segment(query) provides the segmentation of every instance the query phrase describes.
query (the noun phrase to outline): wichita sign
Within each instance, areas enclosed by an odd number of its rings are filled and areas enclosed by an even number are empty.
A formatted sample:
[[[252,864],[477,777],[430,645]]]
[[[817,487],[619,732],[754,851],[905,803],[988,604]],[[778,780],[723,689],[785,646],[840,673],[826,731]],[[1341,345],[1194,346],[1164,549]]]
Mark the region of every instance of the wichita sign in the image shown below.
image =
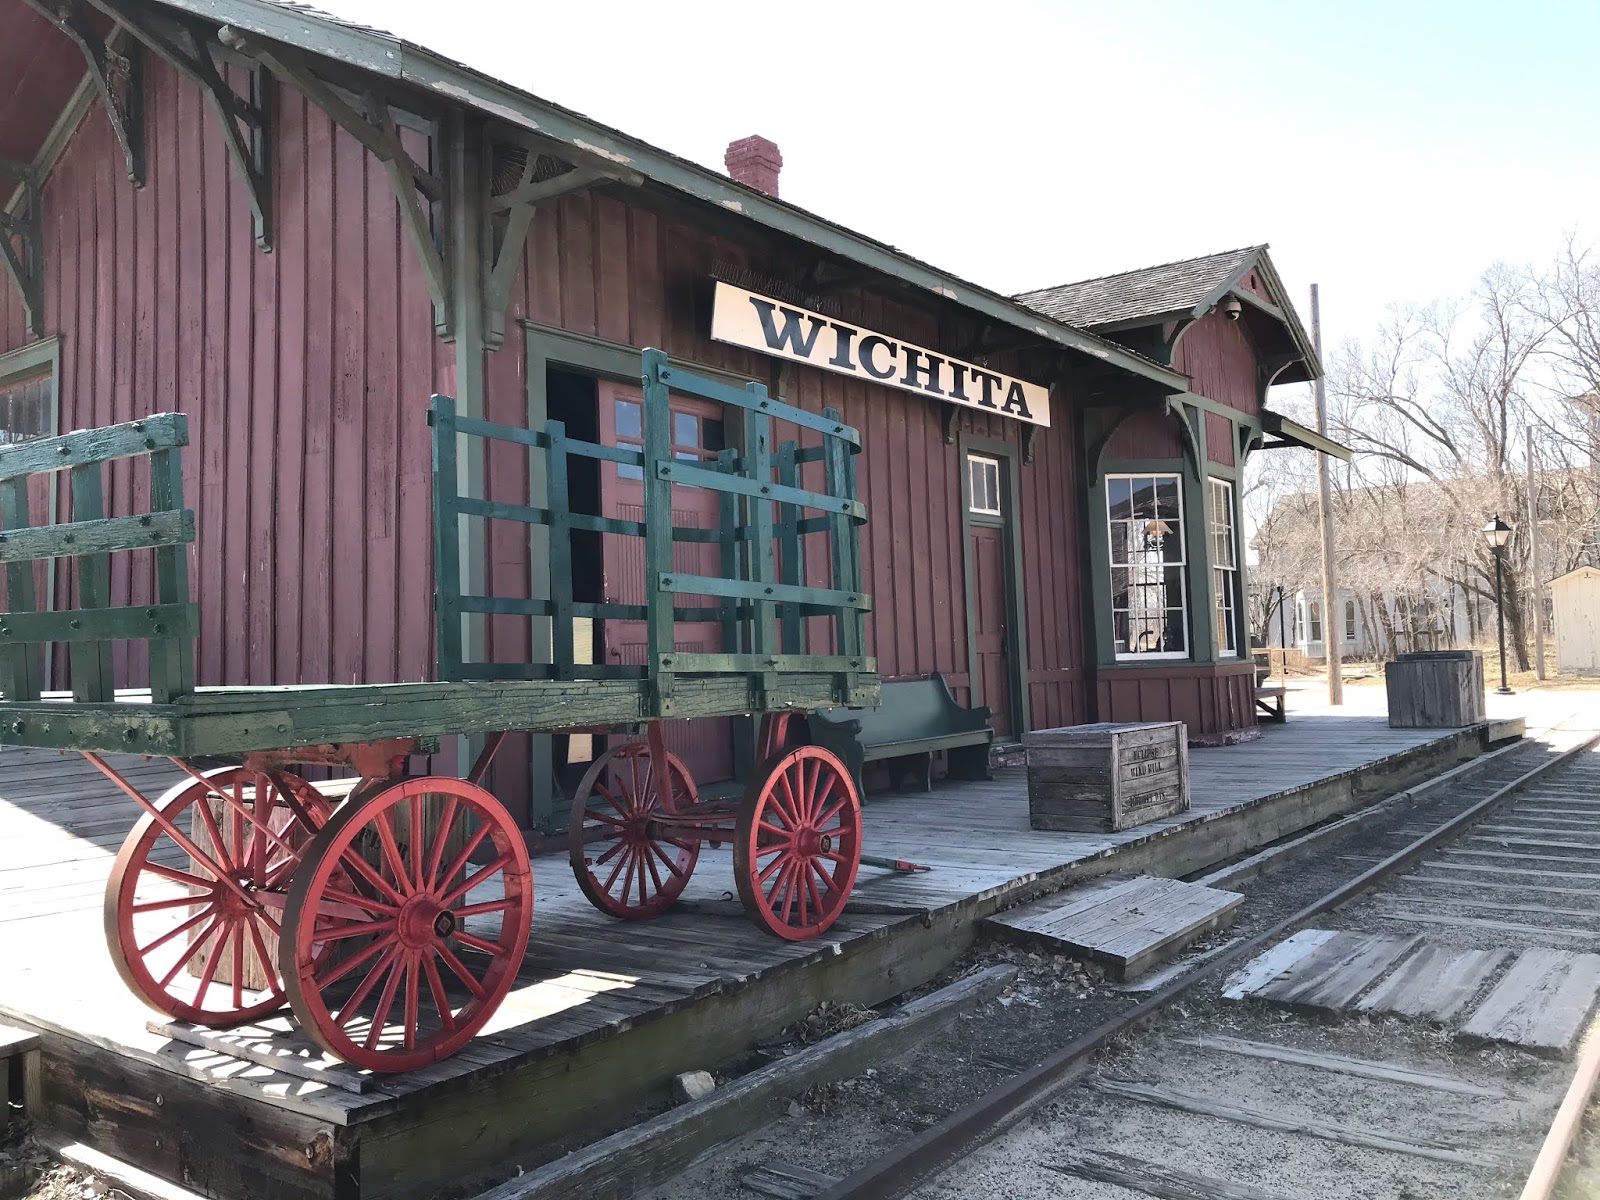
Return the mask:
[[[1048,389],[1017,379],[719,281],[715,285],[711,338],[797,362],[1043,426],[1049,426]]]

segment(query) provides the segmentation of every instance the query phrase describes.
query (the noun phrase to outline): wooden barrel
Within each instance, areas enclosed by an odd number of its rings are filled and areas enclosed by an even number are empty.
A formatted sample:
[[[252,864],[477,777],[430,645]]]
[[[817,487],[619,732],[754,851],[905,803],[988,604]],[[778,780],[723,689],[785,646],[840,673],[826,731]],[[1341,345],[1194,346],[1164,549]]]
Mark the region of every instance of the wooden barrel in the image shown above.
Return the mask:
[[[1445,650],[1404,653],[1385,667],[1389,725],[1393,728],[1458,728],[1485,721],[1485,688],[1482,654],[1474,650]]]

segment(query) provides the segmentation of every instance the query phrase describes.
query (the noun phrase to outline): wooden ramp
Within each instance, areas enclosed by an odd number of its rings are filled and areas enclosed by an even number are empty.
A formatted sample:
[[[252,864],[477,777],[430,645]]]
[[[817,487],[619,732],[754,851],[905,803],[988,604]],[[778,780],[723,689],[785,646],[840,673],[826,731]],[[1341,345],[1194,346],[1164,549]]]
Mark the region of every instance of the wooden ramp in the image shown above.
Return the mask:
[[[1253,960],[1228,980],[1222,995],[1233,1000],[1253,999],[1295,1007],[1416,1017],[1443,1025],[1470,1039],[1512,1044],[1540,1052],[1569,1055],[1600,995],[1600,955],[1550,948],[1465,950],[1429,943],[1421,938],[1304,929]]]
[[[1043,943],[1050,949],[1105,963],[1117,979],[1128,980],[1179,952],[1206,933],[1230,925],[1242,900],[1242,895],[1170,879],[1146,876],[1111,876],[994,916],[985,923],[992,933],[1012,939]]]

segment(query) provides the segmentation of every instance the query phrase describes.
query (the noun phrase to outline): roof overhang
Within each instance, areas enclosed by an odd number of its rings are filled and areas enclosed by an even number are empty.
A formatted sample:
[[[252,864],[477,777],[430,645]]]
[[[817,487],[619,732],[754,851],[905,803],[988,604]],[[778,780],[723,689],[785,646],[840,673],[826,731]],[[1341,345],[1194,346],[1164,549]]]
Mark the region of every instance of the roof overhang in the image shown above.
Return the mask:
[[[1282,327],[1299,361],[1280,374],[1276,381],[1280,383],[1309,382],[1323,375],[1323,368],[1312,340],[1300,320],[1272,263],[1264,245],[1245,257],[1225,281],[1195,307],[1190,315],[1194,320],[1209,313],[1227,296],[1231,295]],[[1261,277],[1274,300],[1269,300],[1238,284],[1253,270]]]
[[[528,131],[571,150],[578,159],[630,171],[664,187],[737,214],[859,266],[957,304],[987,318],[1150,381],[1174,393],[1188,390],[1187,377],[1115,343],[1054,321],[1003,296],[960,279],[862,235],[738,183],[717,172],[664,151],[430,51],[394,37],[266,0],[159,0],[163,5],[320,55],[324,58],[410,85]]]
[[[1263,427],[1267,432],[1275,435],[1278,440],[1264,442],[1262,448],[1267,449],[1292,446],[1310,449],[1349,462],[1352,457],[1352,451],[1343,445],[1272,410],[1264,409],[1260,413]]]

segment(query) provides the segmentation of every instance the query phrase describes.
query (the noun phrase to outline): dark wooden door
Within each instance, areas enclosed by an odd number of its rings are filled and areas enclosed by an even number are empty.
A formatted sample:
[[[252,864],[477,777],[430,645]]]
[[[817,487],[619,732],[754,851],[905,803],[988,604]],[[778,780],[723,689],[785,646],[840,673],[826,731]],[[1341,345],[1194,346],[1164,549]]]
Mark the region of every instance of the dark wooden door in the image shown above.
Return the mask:
[[[1006,562],[1004,528],[998,525],[974,523],[971,527],[972,615],[975,655],[974,678],[981,701],[991,709],[991,725],[998,738],[1012,734],[1010,640],[1007,619]]]
[[[732,727],[727,717],[666,722],[667,747],[682,759],[698,785],[733,778]],[[722,412],[715,404],[673,397],[671,410],[674,456],[683,460],[712,459],[724,444]],[[606,534],[601,536],[605,602],[643,605],[644,601],[644,540],[640,537]],[[635,447],[642,445],[642,393],[637,386],[601,380],[598,390],[600,435],[607,444]],[[643,472],[620,464],[602,464],[601,506],[603,515],[631,521],[643,521]],[[602,628],[603,651],[611,664],[644,664],[647,653],[646,624],[641,620],[606,619]],[[718,494],[705,489],[674,487],[672,525],[713,529],[718,526]],[[673,548],[674,569],[687,574],[720,575],[720,546],[716,543],[679,542]],[[675,652],[722,652],[720,624],[679,622],[675,629]],[[715,604],[710,597],[681,594],[675,604],[690,607]]]

